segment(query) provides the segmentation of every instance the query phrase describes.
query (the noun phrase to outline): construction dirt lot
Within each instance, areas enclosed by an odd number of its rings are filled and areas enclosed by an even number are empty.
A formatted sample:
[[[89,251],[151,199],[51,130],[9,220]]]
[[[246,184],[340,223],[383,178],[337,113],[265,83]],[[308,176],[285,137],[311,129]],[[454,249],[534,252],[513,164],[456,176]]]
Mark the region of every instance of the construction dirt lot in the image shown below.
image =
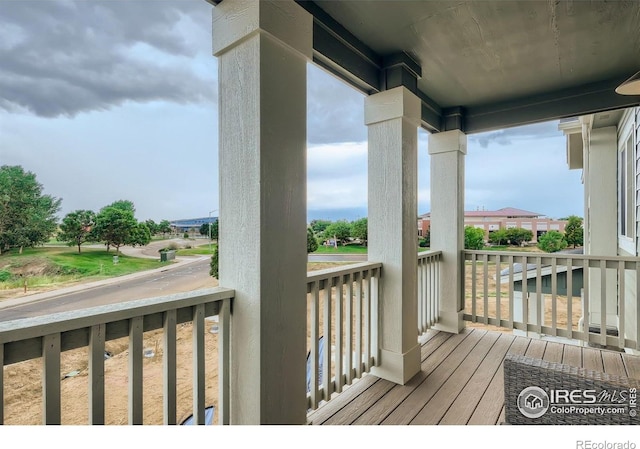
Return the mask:
[[[4,367],[4,425],[42,425],[42,359],[35,359]],[[88,353],[86,348],[63,352],[61,359],[61,417],[63,425],[85,425],[89,423],[88,406]],[[128,421],[128,337],[106,342],[106,349],[111,355],[105,362],[105,420],[107,425],[126,425]],[[143,423],[149,425],[163,425],[163,367],[162,330],[144,333],[144,352],[151,350],[154,355],[144,359],[143,368]],[[177,422],[181,423],[193,413],[192,323],[179,324],[177,330]],[[217,333],[205,332],[205,370],[207,374],[205,400],[206,406],[217,405],[218,392],[217,387],[218,358]],[[319,270],[343,264],[337,263],[311,263],[308,270]],[[217,324],[212,320],[207,319],[206,329],[211,329]]]

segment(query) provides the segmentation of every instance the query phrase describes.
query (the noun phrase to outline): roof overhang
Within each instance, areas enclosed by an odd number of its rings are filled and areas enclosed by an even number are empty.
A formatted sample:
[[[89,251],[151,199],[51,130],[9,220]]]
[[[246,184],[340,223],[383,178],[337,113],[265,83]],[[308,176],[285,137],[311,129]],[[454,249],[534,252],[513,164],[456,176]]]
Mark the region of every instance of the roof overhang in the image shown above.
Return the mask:
[[[313,61],[366,94],[371,94],[402,85],[416,94],[422,101],[422,126],[432,132],[459,129],[468,134],[630,107],[640,104],[640,97],[615,94],[615,88],[639,69],[640,59],[640,1],[605,2],[555,2],[523,0],[516,2],[492,1],[395,1],[361,0],[355,1],[295,0],[314,16]]]

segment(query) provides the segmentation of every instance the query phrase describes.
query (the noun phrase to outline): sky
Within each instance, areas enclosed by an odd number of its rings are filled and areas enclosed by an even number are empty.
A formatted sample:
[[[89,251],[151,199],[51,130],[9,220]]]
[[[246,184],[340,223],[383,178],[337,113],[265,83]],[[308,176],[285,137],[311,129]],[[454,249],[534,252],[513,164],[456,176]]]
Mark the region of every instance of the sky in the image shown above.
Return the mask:
[[[76,209],[97,210],[121,198],[135,202],[137,219],[170,220],[218,215],[217,61],[211,54],[211,6],[203,0],[82,1],[60,0],[0,0],[0,165],[19,165],[35,174],[47,194],[63,199],[59,218]],[[581,171],[569,171],[565,159],[565,139],[554,122],[467,136],[465,210],[517,207],[555,218],[584,214]],[[308,219],[353,220],[367,215],[367,132],[363,114],[364,95],[310,63],[308,67]],[[430,211],[428,133],[420,129],[418,155],[418,215]]]

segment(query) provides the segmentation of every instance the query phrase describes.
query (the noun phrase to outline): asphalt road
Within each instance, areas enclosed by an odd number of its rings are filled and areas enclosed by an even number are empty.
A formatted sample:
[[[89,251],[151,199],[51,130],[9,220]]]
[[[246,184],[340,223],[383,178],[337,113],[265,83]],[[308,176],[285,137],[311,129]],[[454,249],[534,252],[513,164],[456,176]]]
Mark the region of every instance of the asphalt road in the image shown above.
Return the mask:
[[[7,301],[0,304],[0,322],[84,308],[136,299],[140,299],[212,287],[217,286],[217,280],[209,276],[209,269],[210,257],[203,257],[191,262],[181,262],[179,266],[168,268],[132,278],[127,277],[120,280],[116,278],[89,288],[70,293],[58,292],[51,292],[24,297],[17,301]]]
[[[367,254],[309,254],[308,259],[309,262],[363,262],[367,261]]]
[[[148,273],[141,273],[78,286],[19,298],[0,302],[0,322],[43,315],[52,313],[68,311],[131,300],[160,296],[206,288],[215,287],[218,281],[209,275],[210,258],[206,256],[197,259],[181,258],[179,265],[158,270]],[[366,261],[366,254],[333,255],[320,255],[309,255],[309,262],[355,262]],[[133,256],[158,258],[156,245],[167,245],[163,242],[152,244],[144,248],[123,248],[123,252]]]

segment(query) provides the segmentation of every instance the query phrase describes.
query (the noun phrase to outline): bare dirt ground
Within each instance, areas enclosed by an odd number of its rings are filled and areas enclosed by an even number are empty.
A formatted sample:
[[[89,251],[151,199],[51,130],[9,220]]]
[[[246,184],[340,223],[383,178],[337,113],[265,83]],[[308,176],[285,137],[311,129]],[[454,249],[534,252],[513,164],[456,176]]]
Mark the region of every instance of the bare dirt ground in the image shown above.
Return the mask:
[[[487,309],[489,317],[497,318],[498,292],[500,293],[500,315],[503,320],[509,318],[509,292],[507,283],[500,285],[496,279],[497,268],[495,263],[489,263],[487,267]],[[557,327],[567,329],[570,317],[572,329],[578,330],[578,321],[582,314],[581,297],[572,297],[571,301],[572,307],[570,316],[568,308],[568,297],[557,294],[555,307]],[[489,325],[482,323],[485,308],[484,297],[484,266],[479,263],[476,273],[476,295],[475,299],[476,313],[480,322],[476,323],[469,322],[465,323],[470,327],[480,327],[503,332],[512,332],[512,330]],[[465,268],[465,313],[471,314],[473,306],[472,283],[472,273],[469,261]],[[544,324],[550,326],[553,318],[553,299],[551,295],[545,295],[544,312],[545,317]],[[501,269],[507,268],[503,263]]]
[[[40,358],[4,367],[4,407],[5,425],[38,425],[42,423],[42,362]],[[61,361],[62,425],[88,425],[88,357],[86,348],[64,352]],[[128,338],[106,342],[106,349],[113,355],[105,361],[105,417],[107,425],[126,425],[128,418]],[[155,356],[144,359],[143,424],[158,425],[163,424],[163,413],[162,330],[144,333],[144,348],[153,350]],[[185,323],[178,326],[177,333],[178,399],[177,421],[181,423],[192,414],[192,323]],[[217,405],[218,391],[217,381],[218,361],[217,334],[208,332],[205,336],[206,405]],[[309,263],[308,271],[323,269],[343,264],[335,263]],[[206,327],[211,328],[215,323],[209,320]]]

